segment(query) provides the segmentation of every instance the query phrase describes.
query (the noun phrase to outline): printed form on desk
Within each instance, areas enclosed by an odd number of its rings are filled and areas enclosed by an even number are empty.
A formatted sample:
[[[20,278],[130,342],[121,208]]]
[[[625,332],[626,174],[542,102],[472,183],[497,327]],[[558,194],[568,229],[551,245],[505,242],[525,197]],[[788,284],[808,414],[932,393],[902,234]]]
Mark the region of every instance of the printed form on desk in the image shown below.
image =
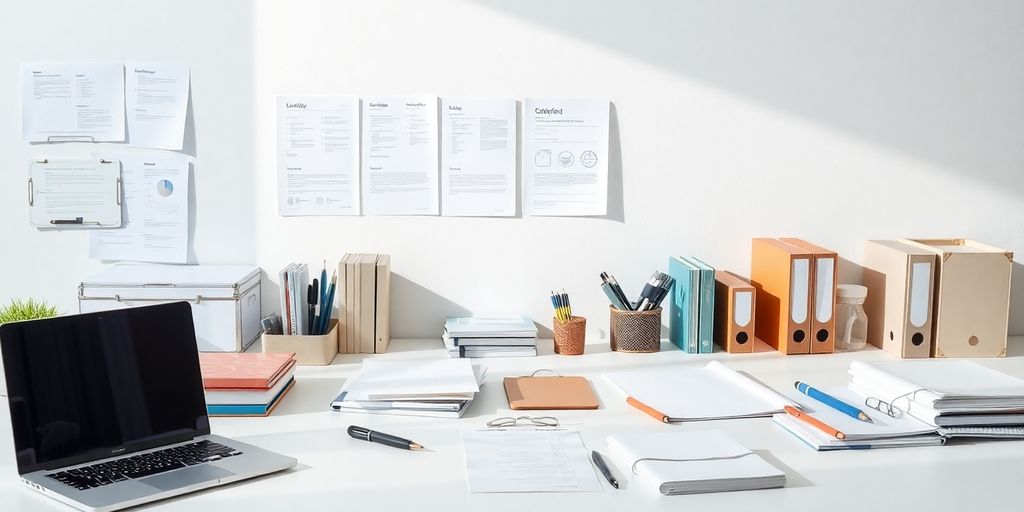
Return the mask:
[[[599,492],[604,490],[590,461],[587,450],[577,430],[511,427],[507,429],[485,429],[465,431],[463,437],[469,486],[471,492]]]

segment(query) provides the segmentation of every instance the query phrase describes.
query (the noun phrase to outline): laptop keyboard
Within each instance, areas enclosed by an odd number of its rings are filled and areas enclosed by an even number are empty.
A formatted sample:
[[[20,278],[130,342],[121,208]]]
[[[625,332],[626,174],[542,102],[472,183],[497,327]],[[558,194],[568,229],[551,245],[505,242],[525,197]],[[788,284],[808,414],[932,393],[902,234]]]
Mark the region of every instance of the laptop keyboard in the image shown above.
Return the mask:
[[[137,455],[111,461],[45,475],[69,486],[84,490],[127,480],[140,478],[177,469],[213,461],[243,453],[231,447],[210,441],[200,441],[162,450]]]

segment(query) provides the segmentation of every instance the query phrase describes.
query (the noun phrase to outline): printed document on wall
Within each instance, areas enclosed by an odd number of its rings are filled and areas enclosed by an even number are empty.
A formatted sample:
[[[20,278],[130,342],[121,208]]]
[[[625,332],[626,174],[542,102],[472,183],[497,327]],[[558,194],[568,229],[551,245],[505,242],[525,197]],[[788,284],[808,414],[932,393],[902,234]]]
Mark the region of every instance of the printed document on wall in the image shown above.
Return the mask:
[[[189,211],[189,159],[185,155],[161,151],[135,151],[131,152],[97,154],[98,158],[119,160],[122,166],[124,227],[118,229],[91,231],[90,257],[95,259],[114,260],[127,260],[164,263],[187,263]]]
[[[25,142],[100,141],[125,142],[125,116],[124,65],[119,63],[27,63],[21,65],[22,125]]]
[[[190,83],[190,70],[188,65],[164,63],[126,62],[125,67],[125,99],[128,128],[128,141],[131,146],[157,149],[178,150],[183,149],[183,143]]]
[[[362,116],[362,198],[365,213],[371,215],[437,215],[439,211],[438,202],[438,103],[436,97],[397,97],[364,97]]]
[[[441,98],[441,209],[444,216],[513,216],[516,212],[516,145],[517,141],[516,104],[515,99],[491,98]]]
[[[359,98],[343,96],[289,96],[277,98],[277,135],[278,203],[280,216],[317,215],[359,215]]]
[[[576,99],[526,99],[524,109],[523,161],[525,214],[540,216],[598,216],[607,214],[608,159],[610,103],[606,100]]]

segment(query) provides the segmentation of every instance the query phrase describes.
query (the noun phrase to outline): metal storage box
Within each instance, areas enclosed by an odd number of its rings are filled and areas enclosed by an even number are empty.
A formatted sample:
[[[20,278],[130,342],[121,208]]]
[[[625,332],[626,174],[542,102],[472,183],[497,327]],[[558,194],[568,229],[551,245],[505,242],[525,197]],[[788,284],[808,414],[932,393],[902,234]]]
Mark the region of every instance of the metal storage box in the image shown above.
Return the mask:
[[[199,350],[225,352],[244,351],[260,336],[261,292],[261,272],[259,267],[234,265],[182,265],[116,264],[84,280],[79,286],[79,310],[83,313],[177,301],[187,301],[191,304]]]

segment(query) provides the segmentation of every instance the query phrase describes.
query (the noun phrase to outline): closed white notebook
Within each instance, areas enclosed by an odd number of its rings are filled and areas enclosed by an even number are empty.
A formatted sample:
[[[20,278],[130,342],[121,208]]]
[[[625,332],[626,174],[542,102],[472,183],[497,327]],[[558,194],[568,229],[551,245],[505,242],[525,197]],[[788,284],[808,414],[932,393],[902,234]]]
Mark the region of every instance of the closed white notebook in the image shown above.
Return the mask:
[[[855,386],[880,392],[886,401],[909,394],[914,401],[924,406],[947,412],[972,412],[980,409],[990,411],[1020,409],[1024,406],[1024,380],[988,368],[972,361],[958,360],[924,360],[869,363],[854,361],[850,369]]]
[[[745,490],[779,487],[785,486],[785,473],[768,462],[721,431],[716,430],[655,433],[614,434],[608,437],[610,453],[622,463],[625,470],[631,471],[646,483],[653,486],[664,495]]]
[[[450,359],[397,361],[365,359],[357,378],[347,390],[352,400],[452,399],[472,399],[479,390],[479,385],[470,359]]]
[[[716,360],[704,366],[684,366],[662,371],[619,372],[606,374],[606,378],[627,395],[662,414],[674,422],[757,417],[768,417],[783,410],[786,405],[797,406],[797,404],[776,391],[739,372],[731,369]]]

